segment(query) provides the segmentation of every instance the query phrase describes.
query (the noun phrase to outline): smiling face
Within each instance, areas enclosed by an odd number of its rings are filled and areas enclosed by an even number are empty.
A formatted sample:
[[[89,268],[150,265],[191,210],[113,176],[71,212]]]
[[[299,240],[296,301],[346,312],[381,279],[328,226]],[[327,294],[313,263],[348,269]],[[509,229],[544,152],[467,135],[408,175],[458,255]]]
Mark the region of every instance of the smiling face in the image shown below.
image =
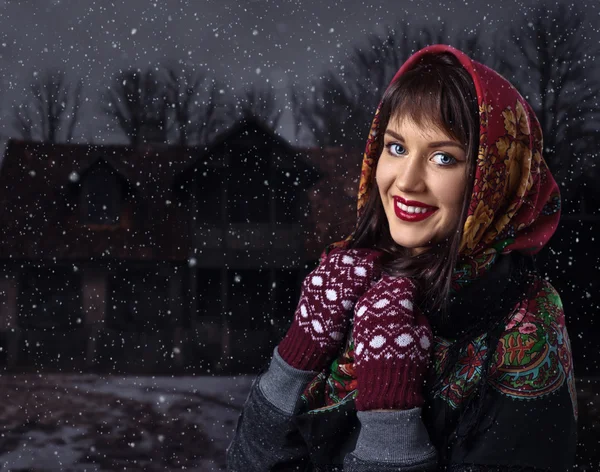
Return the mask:
[[[383,141],[384,146],[379,158],[375,176],[381,200],[388,222],[391,236],[398,245],[411,249],[414,254],[419,254],[434,244],[444,241],[457,227],[467,185],[467,172],[466,143],[461,143],[436,126],[419,126],[409,118],[399,119],[390,119]]]

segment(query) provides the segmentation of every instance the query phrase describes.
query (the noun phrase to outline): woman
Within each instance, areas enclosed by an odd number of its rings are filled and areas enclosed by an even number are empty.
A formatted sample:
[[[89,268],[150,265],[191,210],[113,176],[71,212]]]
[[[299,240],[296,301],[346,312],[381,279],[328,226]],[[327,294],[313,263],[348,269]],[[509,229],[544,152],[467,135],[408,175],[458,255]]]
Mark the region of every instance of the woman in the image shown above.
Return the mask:
[[[555,232],[560,216],[560,191],[543,160],[541,128],[530,106],[504,78],[450,46],[434,45],[414,53],[395,75],[375,114],[364,154],[358,200],[358,221],[353,235],[324,249],[319,266],[304,280],[300,300],[291,327],[254,383],[226,455],[230,471],[304,470],[339,471],[569,471],[573,464],[576,442],[577,405],[571,351],[560,296],[535,268],[534,258]]]

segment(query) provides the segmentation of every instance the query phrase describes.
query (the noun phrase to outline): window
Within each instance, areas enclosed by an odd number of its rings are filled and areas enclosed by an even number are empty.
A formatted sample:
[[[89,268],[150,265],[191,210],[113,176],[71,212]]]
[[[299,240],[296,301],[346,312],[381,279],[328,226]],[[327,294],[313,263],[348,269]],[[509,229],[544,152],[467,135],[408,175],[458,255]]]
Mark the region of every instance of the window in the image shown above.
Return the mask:
[[[105,161],[101,161],[96,164],[88,172],[83,183],[82,202],[82,213],[84,222],[88,224],[113,225],[119,222],[122,193],[122,185],[120,179],[112,168]]]
[[[276,269],[275,281],[274,313],[274,317],[291,321],[295,310],[298,304],[301,290],[301,280],[299,280],[299,271],[296,269]]]
[[[272,313],[274,334],[277,339],[282,339],[289,328],[293,319],[296,309],[298,305],[301,291],[301,282],[298,269],[275,269],[275,281]]]
[[[276,176],[276,182],[274,183],[275,193],[275,221],[283,223],[296,223],[298,220],[300,200],[297,196],[298,192],[298,186],[294,185],[296,178],[295,172],[284,170],[278,170]]]
[[[81,279],[79,275],[73,273],[72,269],[62,268],[49,268],[47,269],[33,269],[25,270],[21,276],[18,300],[19,310],[19,325],[28,329],[69,331],[80,327],[84,324],[82,318],[83,312],[81,293]]]
[[[221,269],[198,269],[197,274],[198,313],[199,318],[206,317],[213,317],[220,316],[222,312],[221,293]]]
[[[109,280],[109,297],[107,323],[110,328],[122,331],[151,332],[168,329],[171,325],[172,316],[169,312],[169,277],[161,275],[148,271],[121,269]]]
[[[252,270],[234,270],[228,271],[228,285],[229,289],[228,298],[228,310],[229,322],[232,329],[241,330],[264,330],[270,322],[271,313],[269,295],[270,290],[269,283],[269,275],[268,270],[264,269]]]
[[[229,221],[233,223],[266,223],[270,221],[269,188],[273,183],[269,182],[268,159],[262,159],[255,154],[250,153],[239,163],[232,163],[228,183],[228,209]]]
[[[222,204],[223,182],[223,169],[213,168],[206,168],[204,169],[199,169],[197,173],[197,187],[198,217],[197,224],[208,223],[220,223],[222,220]]]

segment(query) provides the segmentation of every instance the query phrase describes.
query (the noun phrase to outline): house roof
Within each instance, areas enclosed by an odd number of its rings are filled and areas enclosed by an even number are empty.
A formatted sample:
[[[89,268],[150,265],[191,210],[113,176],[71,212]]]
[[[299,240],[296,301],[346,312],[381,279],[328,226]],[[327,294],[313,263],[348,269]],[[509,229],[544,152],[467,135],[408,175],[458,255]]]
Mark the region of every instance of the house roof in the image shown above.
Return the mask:
[[[264,143],[264,147],[276,154],[277,158],[273,165],[279,169],[296,170],[299,178],[299,184],[302,189],[307,189],[321,178],[322,174],[318,170],[307,158],[305,148],[297,148],[289,144],[285,139],[278,135],[261,120],[254,116],[250,115],[238,121],[232,126],[216,136],[209,145],[198,151],[181,172],[175,179],[175,185],[179,186],[188,181],[193,172],[203,166],[214,167],[222,167],[226,164],[223,158],[226,149],[233,146],[246,136],[253,144]],[[235,165],[236,154],[232,154],[229,158],[229,165]],[[261,150],[257,148],[257,156],[262,157],[260,154]]]

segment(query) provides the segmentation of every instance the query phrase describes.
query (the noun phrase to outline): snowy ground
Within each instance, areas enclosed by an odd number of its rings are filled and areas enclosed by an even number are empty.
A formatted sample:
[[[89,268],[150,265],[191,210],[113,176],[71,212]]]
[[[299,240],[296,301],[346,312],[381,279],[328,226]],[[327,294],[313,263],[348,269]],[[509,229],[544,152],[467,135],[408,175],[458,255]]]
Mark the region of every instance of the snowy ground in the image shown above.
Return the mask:
[[[225,470],[225,451],[234,430],[238,416],[252,381],[253,376],[219,377],[105,377],[93,375],[20,375],[2,375],[0,405],[1,416],[0,457],[0,472],[61,470],[66,471],[99,471],[126,470],[163,471],[167,470],[214,471]]]
[[[0,403],[0,472],[79,471],[155,471],[180,470],[209,472],[225,470],[225,450],[232,436],[241,407],[246,398],[253,376],[215,377],[165,377],[76,375],[48,374],[2,375]],[[600,435],[600,381],[578,381],[580,420],[577,472],[600,471]]]

